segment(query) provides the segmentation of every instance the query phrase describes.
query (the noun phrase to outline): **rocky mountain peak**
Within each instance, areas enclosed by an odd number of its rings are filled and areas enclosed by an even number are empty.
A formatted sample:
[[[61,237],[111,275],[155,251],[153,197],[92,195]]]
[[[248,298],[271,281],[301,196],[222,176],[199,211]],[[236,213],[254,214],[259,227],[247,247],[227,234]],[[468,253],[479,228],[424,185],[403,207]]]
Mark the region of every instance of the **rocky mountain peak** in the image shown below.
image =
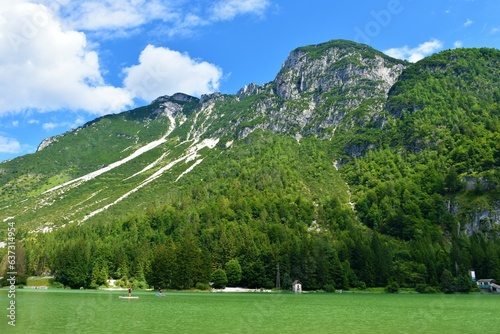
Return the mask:
[[[236,94],[239,99],[242,99],[251,95],[258,94],[260,91],[261,93],[261,87],[258,85],[254,83],[249,83],[251,84],[246,85],[237,92]]]
[[[378,119],[390,90],[403,70],[408,66],[407,62],[392,58],[366,45],[342,40],[336,40],[325,43],[298,48],[291,52],[273,82],[260,86],[251,83],[237,92],[238,101],[251,106],[252,113],[239,114],[232,124],[239,132],[237,136],[241,139],[257,129],[268,129],[274,132],[287,134],[299,139],[306,136],[331,137],[338,128],[349,129],[356,125],[361,125]],[[362,106],[367,100],[371,101],[369,109]]]
[[[276,79],[275,94],[287,100],[297,98],[299,94],[306,92],[325,92],[339,89],[343,92],[350,87],[354,87],[367,80],[377,83],[378,89],[383,91],[385,96],[403,70],[406,66],[405,62],[391,58],[375,50],[368,46],[342,40],[338,40],[296,49],[290,53]]]
[[[194,102],[199,101],[199,99],[195,97],[182,93],[175,93],[175,94],[171,96],[171,99],[178,102]]]
[[[152,103],[163,103],[168,101],[175,102],[185,103],[190,102],[194,102],[199,101],[199,99],[193,96],[187,95],[189,94],[180,93],[176,93],[171,96],[167,95],[161,96],[154,100]]]

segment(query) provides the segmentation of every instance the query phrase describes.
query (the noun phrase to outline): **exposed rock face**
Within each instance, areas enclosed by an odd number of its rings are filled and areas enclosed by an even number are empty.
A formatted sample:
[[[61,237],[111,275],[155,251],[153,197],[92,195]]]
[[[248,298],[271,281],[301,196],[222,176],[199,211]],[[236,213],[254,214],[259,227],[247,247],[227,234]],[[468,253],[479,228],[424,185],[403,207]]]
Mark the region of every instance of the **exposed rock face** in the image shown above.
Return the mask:
[[[379,120],[380,126],[384,125],[380,115],[389,91],[405,67],[406,63],[386,56],[367,46],[344,41],[334,41],[314,46],[297,49],[291,52],[274,81],[262,86],[251,84],[241,89],[237,94],[240,101],[258,96],[262,97],[252,104],[254,111],[251,116],[244,116],[238,120],[256,124],[244,128],[237,136],[244,137],[256,129],[267,129],[280,133],[286,133],[298,138],[306,136],[331,137],[338,128],[348,129],[355,125],[362,125],[369,121]]]
[[[182,93],[175,93],[171,98],[176,101],[181,102],[194,102],[199,100],[195,97]]]
[[[300,98],[300,94],[305,92],[314,93],[329,92],[335,90],[343,92],[356,87],[365,87],[367,83],[375,89],[370,92],[365,92],[366,97],[379,97],[378,93],[383,93],[382,97],[387,97],[387,93],[403,70],[405,66],[376,54],[373,58],[364,56],[356,47],[349,50],[337,47],[331,47],[322,56],[316,59],[311,59],[310,53],[301,48],[293,51],[283,65],[281,70],[276,79],[276,94],[283,99],[293,99]]]
[[[261,89],[258,85],[254,83],[250,83],[250,84],[245,86],[236,93],[238,94],[236,94],[240,100],[251,95],[253,95],[258,94],[261,90]]]
[[[497,231],[500,226],[500,203],[497,203],[489,210],[484,209],[480,210],[479,208],[474,212],[469,213],[464,215],[463,219],[466,223],[465,222],[464,229],[465,233],[469,236],[475,233],[487,233],[493,231]]]
[[[50,137],[43,140],[38,146],[36,151],[38,152],[48,147],[52,144],[58,141],[57,136],[53,137]]]
[[[174,95],[170,96],[167,95],[156,98],[152,103],[159,103],[171,101],[172,102],[177,103],[194,102],[199,101],[199,99],[195,97],[182,93],[175,93]]]
[[[488,208],[477,206],[473,210],[463,208],[460,204],[448,201],[445,205],[447,211],[449,212],[457,218],[459,222],[459,233],[465,233],[468,237],[475,233],[489,233],[493,232],[500,236],[500,202],[490,203]]]

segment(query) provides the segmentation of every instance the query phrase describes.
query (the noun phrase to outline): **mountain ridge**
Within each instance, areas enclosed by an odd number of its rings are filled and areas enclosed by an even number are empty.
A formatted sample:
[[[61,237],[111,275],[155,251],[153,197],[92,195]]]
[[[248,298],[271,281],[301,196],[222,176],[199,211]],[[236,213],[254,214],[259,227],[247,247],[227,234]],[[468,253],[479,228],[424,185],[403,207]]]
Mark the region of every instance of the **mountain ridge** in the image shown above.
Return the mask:
[[[272,267],[280,258],[289,272],[302,277],[307,287],[321,288],[328,286],[388,285],[390,275],[400,270],[398,284],[416,287],[416,283],[436,286],[444,270],[453,271],[453,261],[459,276],[474,266],[481,267],[480,273],[493,276],[498,273],[476,253],[470,255],[467,248],[490,247],[493,254],[500,254],[497,241],[500,234],[500,154],[500,95],[498,69],[500,51],[489,49],[465,49],[445,51],[412,64],[388,57],[366,45],[340,40],[294,49],[273,81],[262,85],[249,84],[234,94],[213,93],[196,98],[180,93],[156,98],[151,104],[118,114],[103,116],[46,143],[37,153],[0,164],[0,220],[6,223],[16,221],[26,239],[50,240],[45,244],[27,244],[33,253],[44,252],[62,261],[65,247],[72,248],[82,233],[110,241],[109,229],[120,239],[112,241],[129,250],[128,266],[135,267],[133,277],[144,279],[151,267],[151,255],[157,251],[167,257],[187,250],[213,258],[194,257],[209,267],[223,267],[227,261],[237,257],[244,266],[245,285],[269,286],[274,276]],[[113,277],[122,277],[125,269],[118,253],[106,260]],[[194,281],[180,277],[176,287],[191,287],[207,280],[206,271]],[[126,243],[130,236],[152,253],[136,254]],[[31,258],[30,270],[35,273],[42,262]],[[344,274],[326,274],[317,269],[323,266]],[[54,251],[47,249],[60,238],[66,241]],[[391,263],[378,263],[376,259],[386,252]],[[52,269],[65,270],[66,266],[54,260]],[[245,243],[237,246],[236,237],[246,236]],[[402,265],[414,279],[405,278]],[[183,249],[185,242],[194,248]],[[0,241],[6,232],[0,230]]]
[[[391,104],[398,86],[396,80],[410,64],[388,57],[366,45],[343,40],[336,40],[320,44],[297,48],[290,53],[273,81],[261,86],[250,84],[233,95],[214,93],[197,98],[181,93],[156,98],[150,105],[115,115],[103,116],[65,134],[46,139],[39,146],[39,152],[53,145],[63,138],[77,136],[81,130],[94,127],[117,117],[123,118],[124,123],[130,121],[142,125],[143,129],[137,128],[136,134],[126,131],[112,134],[134,145],[121,146],[121,152],[141,149],[141,141],[145,146],[153,139],[162,141],[172,133],[182,142],[221,138],[220,147],[229,147],[234,140],[243,139],[255,130],[266,130],[290,135],[299,140],[306,135],[331,140],[336,133],[345,133],[347,137],[353,131],[358,133],[369,124],[376,129],[384,127],[391,115],[400,118]],[[160,124],[170,124],[166,135],[159,133],[142,142],[138,137],[139,133],[147,131],[150,124],[154,124],[158,119]],[[352,142],[344,147],[349,156],[360,156],[375,143],[357,145]],[[93,171],[103,169],[107,162],[96,165]],[[119,161],[127,155],[122,154],[117,157]],[[405,71],[403,77],[408,76],[410,72]]]

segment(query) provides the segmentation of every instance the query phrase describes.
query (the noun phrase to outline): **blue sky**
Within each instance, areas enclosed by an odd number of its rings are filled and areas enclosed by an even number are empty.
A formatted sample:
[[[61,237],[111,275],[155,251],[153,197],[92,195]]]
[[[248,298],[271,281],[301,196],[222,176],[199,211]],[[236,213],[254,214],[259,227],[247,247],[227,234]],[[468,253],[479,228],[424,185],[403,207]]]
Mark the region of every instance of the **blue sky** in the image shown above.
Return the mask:
[[[217,91],[231,94],[251,82],[262,84],[273,80],[290,51],[300,46],[320,43],[335,39],[346,39],[364,43],[395,57],[416,61],[435,52],[458,47],[491,47],[500,49],[500,0],[357,0],[346,1],[246,0],[185,1],[155,0],[0,0],[0,161],[35,152],[38,145],[44,138],[63,133],[101,115],[119,112],[147,104],[158,96],[182,92],[196,96]]]

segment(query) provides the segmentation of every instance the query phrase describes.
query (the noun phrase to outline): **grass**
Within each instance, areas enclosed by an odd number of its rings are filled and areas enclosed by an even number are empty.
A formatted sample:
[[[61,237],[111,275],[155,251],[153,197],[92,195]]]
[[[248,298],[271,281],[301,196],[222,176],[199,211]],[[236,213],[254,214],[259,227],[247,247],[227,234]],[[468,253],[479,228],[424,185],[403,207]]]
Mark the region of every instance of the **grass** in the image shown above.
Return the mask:
[[[50,286],[54,281],[54,279],[49,277],[31,277],[27,279],[27,284],[25,284],[29,287],[36,286]]]
[[[438,295],[359,293],[329,294],[323,293],[301,295],[269,293],[218,294],[214,293],[167,293],[165,298],[154,297],[154,292],[133,292],[140,299],[134,300],[121,300],[117,297],[125,292],[58,290],[41,291],[24,289],[17,292],[16,301],[17,323],[15,328],[8,328],[10,333],[139,333],[358,333],[492,333],[497,331],[497,324],[493,321],[500,296],[480,294],[460,295]],[[7,291],[3,288],[0,292],[0,309],[5,310],[8,302]],[[6,321],[0,322],[0,332],[4,332],[7,327]]]

